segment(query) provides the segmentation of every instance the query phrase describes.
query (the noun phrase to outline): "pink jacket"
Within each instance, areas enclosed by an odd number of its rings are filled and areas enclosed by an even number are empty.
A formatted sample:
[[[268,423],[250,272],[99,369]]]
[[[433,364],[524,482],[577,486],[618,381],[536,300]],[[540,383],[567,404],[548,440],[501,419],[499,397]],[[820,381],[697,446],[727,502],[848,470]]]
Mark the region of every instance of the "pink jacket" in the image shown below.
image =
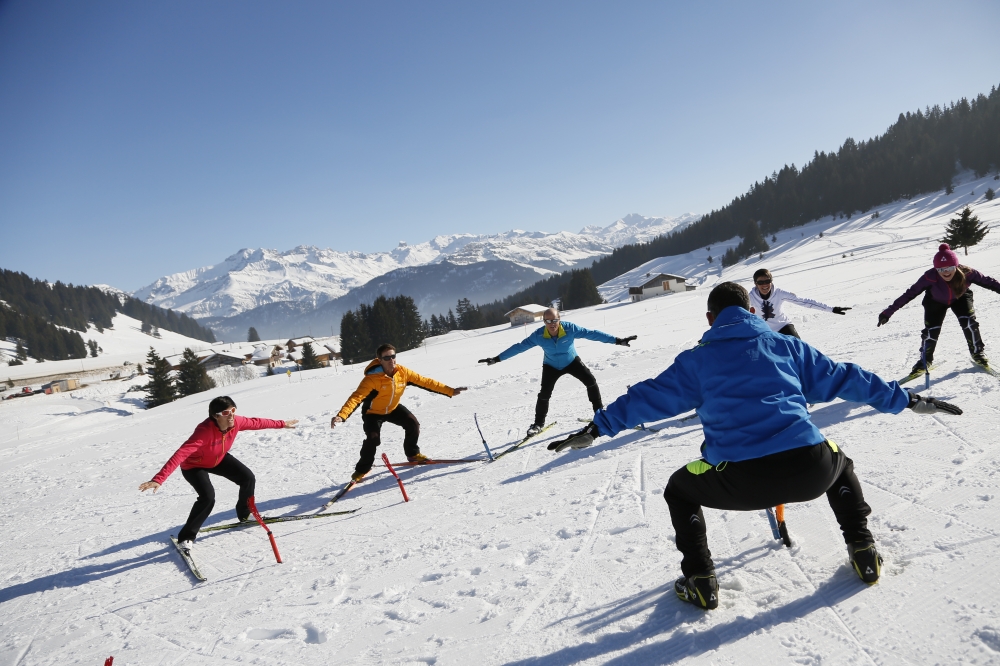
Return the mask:
[[[200,423],[192,434],[171,457],[159,472],[151,480],[161,485],[179,465],[184,470],[199,468],[212,468],[218,465],[233,445],[236,436],[240,430],[284,429],[285,421],[244,417],[237,415],[233,427],[223,433],[211,417]]]

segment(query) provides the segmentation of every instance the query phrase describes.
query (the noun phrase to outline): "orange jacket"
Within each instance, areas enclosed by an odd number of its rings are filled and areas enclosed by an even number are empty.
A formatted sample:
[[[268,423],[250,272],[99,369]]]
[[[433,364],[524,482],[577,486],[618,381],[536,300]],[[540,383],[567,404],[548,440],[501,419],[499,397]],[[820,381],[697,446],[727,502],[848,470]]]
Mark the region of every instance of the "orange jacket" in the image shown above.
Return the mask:
[[[348,399],[338,414],[340,418],[346,421],[359,406],[363,406],[363,413],[378,414],[387,414],[393,411],[398,405],[407,385],[414,385],[432,392],[440,393],[449,397],[454,396],[454,389],[438,381],[424,377],[401,365],[397,365],[395,373],[390,377],[386,375],[379,360],[375,359],[365,368],[364,377],[355,391]]]

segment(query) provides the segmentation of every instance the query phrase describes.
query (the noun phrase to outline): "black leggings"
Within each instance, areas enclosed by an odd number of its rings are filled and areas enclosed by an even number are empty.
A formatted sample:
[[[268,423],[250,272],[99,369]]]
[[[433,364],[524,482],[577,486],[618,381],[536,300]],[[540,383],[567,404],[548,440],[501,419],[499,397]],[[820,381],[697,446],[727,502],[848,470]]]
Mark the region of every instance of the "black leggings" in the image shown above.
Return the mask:
[[[366,413],[362,417],[363,429],[366,436],[362,446],[359,460],[354,471],[361,473],[369,471],[373,466],[377,447],[380,445],[380,431],[383,423],[388,422],[404,428],[404,440],[403,445],[405,456],[410,457],[417,455],[420,451],[417,443],[420,432],[420,424],[412,413],[404,406],[400,404],[388,414],[383,415]]]
[[[925,328],[921,332],[922,346],[926,339],[926,362],[931,362],[946,314],[950,308],[957,318],[965,336],[970,353],[974,355],[982,353],[985,347],[979,332],[979,325],[976,319],[973,301],[973,292],[967,289],[964,294],[949,305],[944,304],[934,300],[928,290],[922,302],[924,309]]]
[[[578,355],[571,363],[561,370],[543,363],[542,370],[541,387],[537,398],[534,424],[543,426],[548,411],[550,398],[557,380],[565,374],[569,374],[583,383],[586,388],[588,397],[595,413],[603,407],[600,391],[592,372],[584,365]]]
[[[791,336],[796,338],[801,339],[801,337],[797,331],[793,324],[789,323],[780,329],[778,333],[785,335]]]
[[[228,452],[221,462],[213,468],[196,468],[182,471],[183,476],[197,492],[198,496],[192,508],[188,519],[178,536],[178,541],[194,540],[199,530],[212,511],[215,503],[215,492],[209,474],[218,475],[239,485],[239,495],[236,506],[236,513],[239,520],[246,520],[250,514],[248,499],[255,494],[255,477],[251,470]]]
[[[682,571],[686,577],[715,570],[707,543],[706,528],[702,507],[726,510],[748,511],[761,510],[781,504],[810,501],[825,493],[842,531],[846,543],[862,542],[873,543],[874,539],[867,528],[867,516],[872,512],[865,500],[851,460],[831,443],[826,442],[740,462],[729,462],[714,468],[703,461],[696,461],[677,471],[672,475],[664,492],[676,536],[676,546],[683,553]]]

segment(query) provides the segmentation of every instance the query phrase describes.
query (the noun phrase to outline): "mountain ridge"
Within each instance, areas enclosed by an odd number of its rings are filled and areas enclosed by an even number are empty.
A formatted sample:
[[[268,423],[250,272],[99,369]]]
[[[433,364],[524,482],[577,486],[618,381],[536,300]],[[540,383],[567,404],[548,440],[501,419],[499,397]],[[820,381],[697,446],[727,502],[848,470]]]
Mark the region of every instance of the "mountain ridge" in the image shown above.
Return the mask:
[[[604,227],[587,226],[578,233],[563,231],[553,233],[516,229],[489,235],[462,234],[440,235],[414,246],[403,241],[391,250],[373,253],[324,249],[309,245],[299,245],[285,252],[264,248],[242,248],[220,263],[166,275],[132,293],[138,299],[220,325],[222,321],[262,307],[279,303],[297,303],[296,311],[311,311],[397,269],[431,265],[446,262],[455,265],[471,265],[493,261],[504,262],[535,270],[539,279],[554,272],[581,267],[627,243],[643,242],[696,221],[700,216],[691,213],[672,218],[630,214]],[[523,275],[518,274],[517,285],[510,285],[514,291],[523,284]],[[496,295],[507,287],[485,290]],[[427,307],[438,308],[438,302],[427,302]],[[413,294],[416,301],[421,302],[420,294]],[[508,266],[506,272],[517,273]]]

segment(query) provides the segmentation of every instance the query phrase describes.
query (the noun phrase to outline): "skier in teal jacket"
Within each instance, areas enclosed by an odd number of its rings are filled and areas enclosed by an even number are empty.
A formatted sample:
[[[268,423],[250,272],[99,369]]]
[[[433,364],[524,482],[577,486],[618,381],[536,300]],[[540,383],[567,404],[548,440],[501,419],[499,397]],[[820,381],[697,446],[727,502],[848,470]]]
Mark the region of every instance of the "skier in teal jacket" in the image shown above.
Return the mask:
[[[642,423],[667,418],[695,408],[702,421],[705,438],[701,458],[673,473],[664,492],[682,559],[682,576],[674,585],[680,599],[710,610],[718,606],[718,586],[706,535],[703,506],[725,510],[761,510],[781,504],[810,501],[825,493],[848,545],[849,559],[858,575],[868,585],[878,581],[882,561],[866,523],[870,511],[850,460],[836,444],[826,439],[811,421],[806,403],[831,401],[836,398],[865,403],[882,412],[898,413],[908,407],[919,414],[962,414],[956,406],[912,393],[853,364],[835,362],[801,340],[773,332],[764,321],[749,312],[750,302],[745,288],[729,281],[716,286],[709,296],[707,317],[711,327],[696,348],[680,353],[673,364],[658,376],[631,386],[627,393],[596,414],[590,426],[564,440],[549,444],[551,450],[588,447],[598,435],[611,436]]]
[[[556,381],[565,374],[569,374],[585,384],[589,398],[595,413],[603,407],[600,391],[592,372],[585,366],[576,352],[574,341],[578,338],[626,346],[638,337],[618,338],[603,332],[585,328],[569,322],[561,322],[560,312],[550,307],[543,314],[544,326],[536,330],[524,340],[511,346],[495,357],[489,357],[478,362],[491,365],[510,358],[535,346],[541,347],[544,353],[541,386],[537,399],[534,422],[527,430],[527,436],[535,435],[543,428],[549,405],[549,401]]]

